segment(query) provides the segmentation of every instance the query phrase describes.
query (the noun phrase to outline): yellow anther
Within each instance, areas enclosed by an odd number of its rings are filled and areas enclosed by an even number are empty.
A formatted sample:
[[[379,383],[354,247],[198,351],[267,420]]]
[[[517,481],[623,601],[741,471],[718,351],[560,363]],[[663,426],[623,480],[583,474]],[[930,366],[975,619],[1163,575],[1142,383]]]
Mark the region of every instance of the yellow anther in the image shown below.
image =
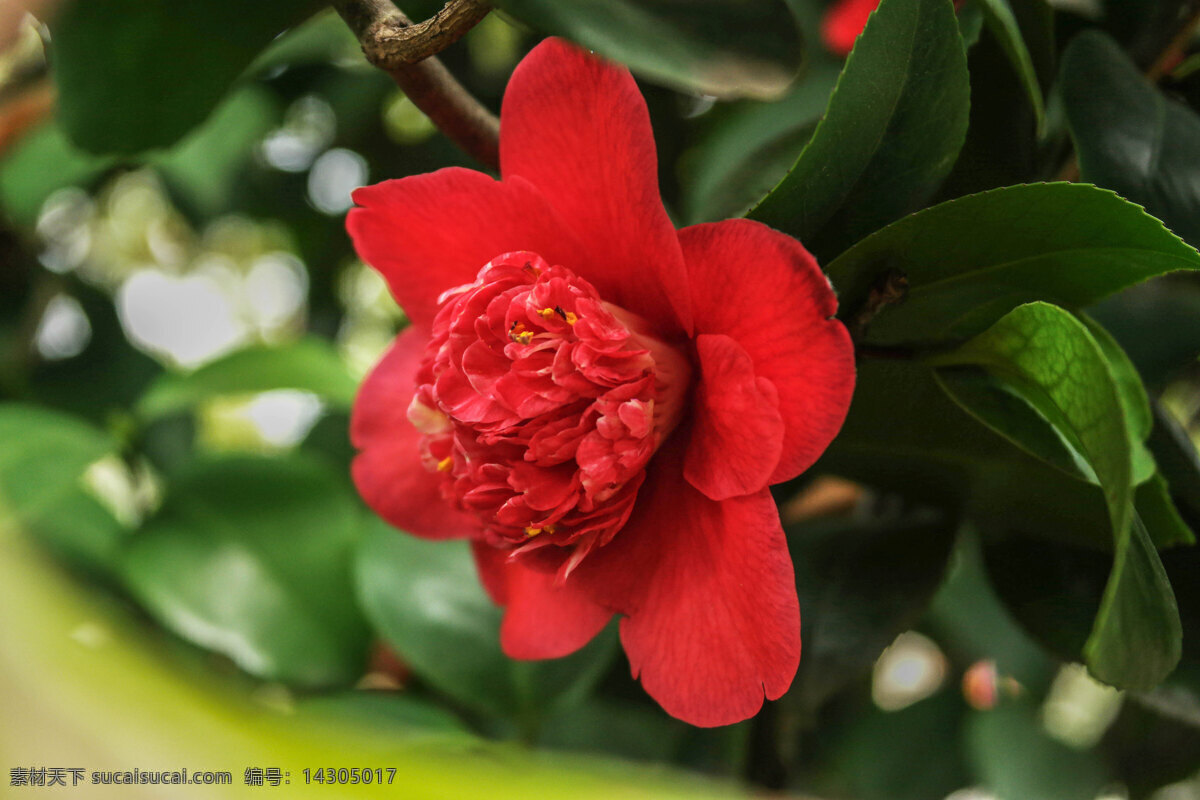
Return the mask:
[[[543,527],[543,531],[548,534],[555,534],[555,524],[549,524]]]
[[[527,537],[533,537],[538,535],[543,532],[543,528],[539,527],[535,527],[529,526],[524,529],[525,533]]]
[[[510,329],[509,335],[511,340],[523,345],[528,345],[532,340],[534,333],[526,329],[523,323],[519,322],[514,322]]]
[[[577,315],[572,312],[566,312],[565,317],[565,321],[570,325],[574,325],[578,320]]]
[[[441,472],[449,471],[453,465],[453,457],[447,457],[438,462],[437,470]]]
[[[544,319],[548,319],[553,316],[554,316],[556,312],[554,308],[550,307],[546,307],[538,311],[537,314]]]

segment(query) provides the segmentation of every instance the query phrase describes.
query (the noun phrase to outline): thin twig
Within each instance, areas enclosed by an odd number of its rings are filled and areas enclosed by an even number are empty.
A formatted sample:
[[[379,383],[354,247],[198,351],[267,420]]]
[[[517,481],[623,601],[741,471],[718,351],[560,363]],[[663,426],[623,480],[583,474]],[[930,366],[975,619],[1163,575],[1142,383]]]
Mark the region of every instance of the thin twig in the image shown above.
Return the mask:
[[[493,169],[499,169],[499,120],[463,87],[434,55],[455,42],[486,14],[491,6],[479,0],[451,0],[434,18],[415,25],[389,0],[334,0],[334,7],[359,40],[368,61],[386,72],[417,107],[426,114],[443,133],[462,149],[481,163]]]
[[[1157,82],[1168,73],[1172,71],[1181,59],[1200,25],[1200,3],[1193,2],[1190,12],[1182,26],[1176,33],[1147,70],[1145,76],[1152,82]]]
[[[872,287],[864,303],[848,322],[847,327],[852,339],[856,344],[860,342],[872,320],[885,306],[899,302],[907,295],[908,281],[904,273],[895,269],[891,269],[880,277]]]

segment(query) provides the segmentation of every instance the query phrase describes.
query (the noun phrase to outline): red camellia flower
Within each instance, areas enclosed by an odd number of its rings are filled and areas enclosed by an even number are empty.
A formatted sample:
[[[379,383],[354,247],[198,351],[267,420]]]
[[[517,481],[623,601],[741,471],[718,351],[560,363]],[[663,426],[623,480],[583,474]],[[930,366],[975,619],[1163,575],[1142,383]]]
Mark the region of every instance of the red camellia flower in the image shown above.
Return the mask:
[[[381,272],[412,321],[365,382],[353,410],[354,479],[365,500],[390,523],[420,537],[470,537],[483,585],[505,612],[500,639],[509,656],[529,660],[565,656],[587,643],[614,614],[622,615],[621,638],[635,675],[669,714],[708,727],[745,719],[789,688],[800,657],[800,618],[793,572],[776,507],[767,487],[805,471],[828,445],[844,420],[854,383],[853,352],[830,285],[808,252],[794,240],[753,221],[738,220],[674,230],[658,194],[655,147],[646,107],[630,74],[558,40],[547,40],[517,66],[506,93],[501,116],[501,180],[457,167],[359,189],[346,224],[361,257]]]

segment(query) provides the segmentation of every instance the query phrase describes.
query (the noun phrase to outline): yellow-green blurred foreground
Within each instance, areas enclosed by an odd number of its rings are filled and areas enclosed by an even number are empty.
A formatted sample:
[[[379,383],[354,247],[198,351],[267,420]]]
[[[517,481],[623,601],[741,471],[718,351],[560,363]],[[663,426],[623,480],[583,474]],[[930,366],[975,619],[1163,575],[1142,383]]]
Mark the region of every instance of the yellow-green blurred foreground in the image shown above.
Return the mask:
[[[299,713],[284,698],[273,711],[261,698],[197,675],[141,627],[128,611],[64,573],[11,525],[0,525],[0,757],[2,798],[61,796],[131,800],[139,798],[356,798],[620,798],[725,797],[742,795],[733,787],[639,765],[540,753],[479,740],[466,734],[407,733],[402,729],[356,727],[318,713]],[[49,788],[10,785],[12,768],[82,767],[89,782],[92,770],[227,771],[233,774],[232,786],[84,785]],[[395,782],[391,785],[303,785],[305,767],[396,767]],[[291,774],[289,786],[246,786],[243,781],[246,767],[278,767]]]

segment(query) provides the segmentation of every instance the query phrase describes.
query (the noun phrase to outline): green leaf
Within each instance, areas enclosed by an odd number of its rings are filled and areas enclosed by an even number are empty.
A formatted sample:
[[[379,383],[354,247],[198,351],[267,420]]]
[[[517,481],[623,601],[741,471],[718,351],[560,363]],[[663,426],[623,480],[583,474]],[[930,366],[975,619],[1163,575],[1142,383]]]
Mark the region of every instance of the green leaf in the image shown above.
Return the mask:
[[[964,49],[950,0],[882,0],[847,61],[821,123],[786,178],[748,215],[799,238],[824,261],[865,235],[922,206],[953,165],[965,137],[969,111],[969,82]]]
[[[280,347],[256,346],[244,349],[205,365],[194,372],[166,374],[154,383],[138,403],[138,412],[148,419],[183,410],[217,396],[255,393],[280,389],[292,389],[312,392],[334,406],[348,407],[353,401],[357,386],[338,354],[324,339],[309,337]]]
[[[1022,397],[1019,391],[981,370],[963,369],[939,370],[937,377],[942,388],[969,413],[1032,455],[1072,476],[1095,483],[1097,479],[1089,464],[1051,422]],[[1133,483],[1138,486],[1155,474],[1157,467],[1145,444],[1152,425],[1149,403],[1137,372],[1122,349],[1103,328],[1086,317],[1083,321],[1105,358],[1128,422],[1128,433],[1133,463]]]
[[[502,610],[495,606],[481,587],[467,543],[460,541],[426,541],[400,532],[375,519],[358,549],[355,572],[360,603],[376,629],[422,679],[463,705],[486,714],[510,718],[527,728],[535,728],[542,716],[568,707],[584,699],[610,663],[616,649],[615,629],[611,627],[578,652],[561,659],[524,663],[507,658],[500,649],[499,632]]]
[[[837,748],[834,758],[848,785],[848,790],[841,795],[868,800],[927,800],[946,797],[970,782],[970,775],[958,742],[965,706],[958,692],[947,688],[924,700],[894,712],[886,712],[873,708],[849,720],[850,729],[842,742],[834,741]],[[836,727],[822,736],[838,735]],[[921,768],[913,770],[913,764],[920,764]]]
[[[784,0],[706,0],[688,3],[666,0],[501,0],[495,5],[542,32],[571,39],[650,78],[683,89],[721,97],[777,98],[793,79],[800,64],[801,45],[796,24]]]
[[[783,98],[775,102],[744,101],[718,106],[702,117],[704,129],[695,145],[686,154],[682,163],[687,217],[691,223],[725,219],[741,215],[770,191],[787,172],[813,133],[839,75],[839,66],[822,61],[812,65]]]
[[[1148,441],[1163,476],[1171,488],[1173,494],[1193,526],[1200,525],[1200,454],[1186,431],[1162,404],[1158,403],[1154,408],[1155,424]]]
[[[840,296],[843,312],[850,315],[861,305],[879,276],[894,268],[906,274],[910,286],[903,303],[886,307],[872,322],[865,340],[878,344],[934,342],[973,336],[1022,303],[1044,300],[1075,309],[1092,304],[1110,294],[1154,276],[1176,270],[1200,268],[1200,254],[1166,230],[1158,220],[1109,191],[1082,184],[1053,183],[1005,187],[943,203],[896,222],[864,240],[833,262],[827,271]]]
[[[1155,687],[1174,669],[1180,658],[1182,631],[1177,605],[1165,569],[1140,517],[1135,514],[1130,534],[1126,541],[1118,543],[1113,567],[1093,630],[1084,649],[1085,661],[1095,678],[1120,688],[1146,689]]]
[[[1074,478],[1095,482],[1095,474],[1088,463],[1059,431],[1012,387],[983,370],[967,368],[948,368],[937,371],[935,376],[942,389],[964,410],[980,422],[998,433],[1026,452]]]
[[[1073,40],[1063,56],[1062,79],[1063,102],[1084,179],[1112,189],[1143,206],[1191,244],[1200,246],[1200,118],[1186,106],[1165,97],[1157,88],[1151,85],[1116,43],[1102,33],[1093,30],[1082,33]]]
[[[986,22],[1008,57],[1020,78],[1022,84],[1034,111],[1039,131],[1043,130],[1045,125],[1045,114],[1043,93],[1028,45],[1025,40],[1010,0],[980,0]]]
[[[59,96],[58,115],[71,139],[84,149],[99,153],[131,154],[172,144],[211,114],[232,83],[274,37],[318,8],[317,3],[274,0],[253,3],[219,0],[90,0],[65,4],[52,21],[52,60]]]
[[[191,208],[210,217],[227,211],[232,201],[235,183],[252,159],[255,146],[279,118],[277,103],[271,93],[259,85],[251,84],[229,95],[207,120],[168,152],[151,159],[150,163],[162,173],[168,185],[180,193]]]
[[[0,412],[0,505],[24,527],[78,566],[106,572],[112,567],[118,549],[127,532],[104,506],[85,489],[84,472],[90,465],[117,452],[117,443],[105,433],[76,418],[35,407],[15,404],[1,404]]]
[[[924,612],[941,581],[956,538],[959,519],[953,514],[919,507],[907,513],[881,515],[864,520],[807,523],[788,526],[789,547],[796,570],[797,590],[804,616],[804,655],[793,687],[781,703],[808,719],[836,692],[863,675],[898,634],[912,627]],[[896,570],[897,563],[905,564],[904,570]]]
[[[1149,281],[1113,296],[1087,310],[1119,341],[1137,368],[1144,382],[1154,389],[1161,389],[1174,372],[1194,363],[1200,355],[1200,287],[1186,273],[1177,276]]]
[[[1161,474],[1156,473],[1152,478],[1138,487],[1135,496],[1135,506],[1156,548],[1166,548],[1178,545],[1194,545],[1196,541],[1194,534],[1181,517],[1170,495],[1167,482]]]
[[[1108,779],[1104,765],[1095,753],[1073,749],[1047,735],[1035,703],[1023,698],[1004,703],[985,713],[975,713],[968,717],[965,739],[969,756],[984,785],[997,797],[1025,800],[1091,800],[1098,796]]]
[[[1134,462],[1130,420],[1105,353],[1084,325],[1062,309],[1043,303],[1032,303],[1013,310],[986,331],[954,351],[932,359],[938,365],[979,365],[1012,387],[1054,424],[1087,460],[1096,475],[1106,499],[1115,542],[1114,566],[1094,628],[1084,651],[1088,665],[1097,678],[1121,687],[1147,688],[1160,682],[1178,662],[1181,631],[1174,596],[1162,565],[1133,504]]]
[[[58,190],[73,186],[85,188],[114,163],[112,159],[88,154],[75,147],[67,137],[59,121],[53,119],[31,131],[17,142],[15,146],[0,163],[0,206],[9,218],[25,226],[33,227],[45,200]]]
[[[299,719],[310,719],[317,722],[350,725],[368,729],[382,737],[395,738],[433,731],[466,735],[467,729],[455,715],[435,704],[408,695],[388,692],[358,690],[331,695],[305,699],[295,708]]]
[[[195,463],[172,481],[164,505],[131,543],[124,556],[122,574],[129,589],[161,623],[192,642],[230,657],[243,669],[257,676],[310,687],[349,684],[360,676],[365,663],[368,630],[355,605],[351,577],[352,550],[361,526],[361,514],[345,483],[320,463],[298,458],[242,457],[213,458]]]

